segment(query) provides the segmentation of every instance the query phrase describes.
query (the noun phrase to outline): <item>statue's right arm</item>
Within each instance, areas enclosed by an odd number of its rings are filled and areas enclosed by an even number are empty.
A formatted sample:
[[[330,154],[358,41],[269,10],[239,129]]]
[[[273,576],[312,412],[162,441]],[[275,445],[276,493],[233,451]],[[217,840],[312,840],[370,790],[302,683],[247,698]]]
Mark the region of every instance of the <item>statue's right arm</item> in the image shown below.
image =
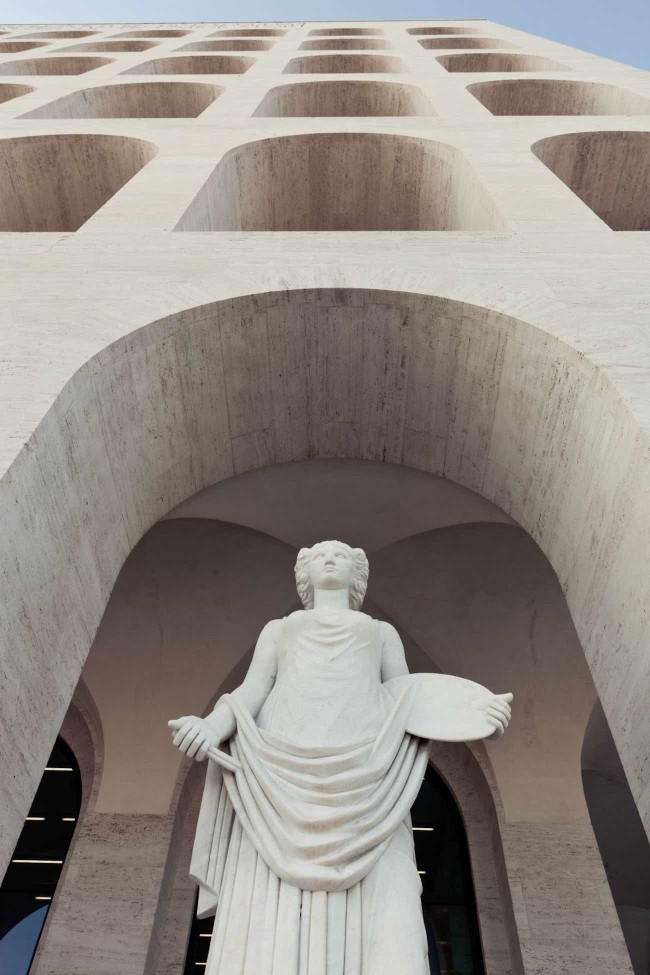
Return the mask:
[[[271,620],[263,629],[258,639],[250,666],[243,682],[232,694],[243,704],[253,717],[256,717],[271,691],[276,680],[278,661],[278,638],[282,620]],[[233,736],[236,729],[236,724],[231,708],[225,702],[216,704],[214,711],[206,719],[219,735],[220,741],[224,741]]]
[[[205,718],[190,715],[168,722],[174,743],[188,757],[200,761],[205,759],[210,749],[231,737],[236,729],[236,722],[231,709],[226,702],[218,702],[211,714]],[[233,693],[255,718],[274,685],[277,672],[278,648],[278,636],[282,620],[274,620],[266,625],[260,635],[245,679]]]

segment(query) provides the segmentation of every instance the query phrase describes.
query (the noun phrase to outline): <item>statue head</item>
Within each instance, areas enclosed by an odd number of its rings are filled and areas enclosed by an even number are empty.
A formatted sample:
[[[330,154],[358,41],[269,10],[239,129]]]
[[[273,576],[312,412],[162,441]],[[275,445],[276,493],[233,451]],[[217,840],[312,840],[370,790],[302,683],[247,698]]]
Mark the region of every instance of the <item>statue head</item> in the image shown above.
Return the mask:
[[[369,564],[364,551],[359,548],[353,548],[345,543],[334,540],[320,542],[309,548],[303,548],[299,551],[295,567],[295,574],[298,593],[306,610],[314,607],[314,589],[348,589],[350,609],[360,610],[367,588],[369,571]]]

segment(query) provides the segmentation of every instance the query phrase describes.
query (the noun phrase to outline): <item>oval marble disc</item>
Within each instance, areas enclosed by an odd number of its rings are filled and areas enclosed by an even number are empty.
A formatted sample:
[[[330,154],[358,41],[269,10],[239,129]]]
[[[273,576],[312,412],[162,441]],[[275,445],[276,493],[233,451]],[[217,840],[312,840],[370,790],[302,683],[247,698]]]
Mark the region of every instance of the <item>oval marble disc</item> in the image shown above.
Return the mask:
[[[496,726],[487,719],[486,708],[495,695],[482,685],[467,679],[443,674],[410,674],[388,680],[383,685],[395,699],[402,691],[413,686],[417,687],[406,725],[406,731],[416,736],[427,739],[454,742],[478,740],[492,736]]]

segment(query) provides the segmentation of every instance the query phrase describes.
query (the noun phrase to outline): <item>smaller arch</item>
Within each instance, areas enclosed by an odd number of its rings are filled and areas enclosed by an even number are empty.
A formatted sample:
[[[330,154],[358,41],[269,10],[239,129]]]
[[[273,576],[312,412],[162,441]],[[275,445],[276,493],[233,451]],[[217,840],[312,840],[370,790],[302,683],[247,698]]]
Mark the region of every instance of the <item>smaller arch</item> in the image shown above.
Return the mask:
[[[449,72],[486,72],[566,71],[570,70],[567,66],[548,58],[536,55],[502,53],[471,53],[467,54],[455,54],[438,57],[437,61]]]
[[[218,164],[175,228],[184,231],[277,231],[506,230],[506,223],[459,149],[429,140],[385,133],[340,132],[293,135],[247,143],[228,152]]]
[[[340,37],[336,38],[327,38],[307,40],[299,45],[299,50],[311,51],[316,50],[385,50],[391,47],[390,41],[380,38],[369,38]]]
[[[124,75],[136,74],[244,74],[255,62],[254,58],[219,55],[215,56],[205,55],[179,55],[164,58],[154,59],[120,73]]]
[[[650,231],[650,132],[612,131],[571,133],[551,137],[537,141],[531,147],[533,154],[601,219],[614,231]]]
[[[432,116],[436,114],[429,100],[418,87],[394,82],[355,80],[333,80],[316,82],[304,82],[280,86],[270,89],[254,113],[254,117],[334,117],[357,116],[363,117],[416,116]]]
[[[32,92],[36,90],[33,87],[25,85],[4,84],[0,84],[0,104]]]
[[[157,47],[159,42],[152,40],[120,40],[116,39],[112,40],[87,42],[60,49],[66,52],[103,53],[135,53],[144,51]]]
[[[117,38],[174,38],[187,36],[190,32],[189,30],[167,29],[158,29],[153,27],[148,29],[132,30],[113,35]]]
[[[481,30],[473,27],[455,26],[443,26],[441,27],[422,27],[408,28],[407,33],[417,36],[456,35],[473,34],[481,34]]]
[[[504,116],[555,115],[561,116],[590,115],[621,115],[650,114],[650,99],[611,85],[592,82],[554,79],[536,79],[524,78],[513,80],[508,79],[484,82],[470,85],[467,90],[494,115]]]
[[[387,73],[400,72],[406,70],[403,61],[398,57],[363,54],[357,55],[345,54],[313,55],[294,58],[290,60],[284,69],[282,73],[315,73],[319,74],[360,73]]]
[[[251,28],[246,29],[241,29],[219,30],[208,36],[211,37],[279,37],[287,35],[287,29]]]
[[[9,40],[5,41],[0,41],[0,54],[8,54],[21,53],[30,50],[44,47],[48,47],[47,42],[30,41]]]
[[[419,44],[424,48],[428,50],[437,49],[494,49],[507,48],[512,49],[517,46],[501,39],[485,37],[463,36],[452,36],[450,37],[438,37],[426,38],[419,40]]]
[[[100,67],[113,63],[113,59],[94,57],[76,57],[63,56],[57,57],[18,60],[18,61],[0,63],[0,75],[77,75],[86,73]]]
[[[34,232],[75,231],[145,165],[158,151],[154,144],[137,139],[108,135],[73,135],[61,134],[0,140],[0,232]]]
[[[265,51],[269,50],[273,47],[275,42],[259,38],[237,38],[230,40],[206,40],[189,43],[177,49],[180,51],[187,52],[243,51]]]
[[[22,118],[189,118],[198,117],[223,92],[224,88],[205,83],[191,82],[153,82],[125,83],[93,87],[74,92],[23,115]]]
[[[332,28],[328,28],[314,29],[310,30],[308,36],[313,37],[348,36],[348,37],[359,36],[379,36],[385,33],[381,30],[372,28],[361,28],[336,27]]]

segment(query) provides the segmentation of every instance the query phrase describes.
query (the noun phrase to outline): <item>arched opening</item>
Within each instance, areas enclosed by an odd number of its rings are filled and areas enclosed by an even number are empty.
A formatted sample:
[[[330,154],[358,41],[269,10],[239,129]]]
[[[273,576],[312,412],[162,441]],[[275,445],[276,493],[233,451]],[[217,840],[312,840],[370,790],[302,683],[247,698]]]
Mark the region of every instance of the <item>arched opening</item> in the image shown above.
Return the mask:
[[[265,28],[246,28],[244,29],[238,29],[220,30],[209,36],[214,37],[281,37],[287,34],[287,29]]]
[[[301,43],[299,50],[309,51],[328,50],[385,50],[390,48],[391,44],[386,40],[378,38],[375,39],[371,38],[336,37],[332,38],[327,38],[307,40]]]
[[[333,117],[356,116],[368,117],[375,116],[432,116],[436,114],[429,100],[418,87],[390,82],[351,80],[334,80],[283,85],[270,89],[254,113],[254,117]]]
[[[6,54],[19,53],[38,48],[47,46],[46,42],[12,41],[0,41],[0,54]]]
[[[145,51],[156,47],[159,43],[154,40],[123,40],[116,39],[112,40],[89,42],[78,44],[62,49],[68,52],[101,53],[135,53]]]
[[[358,36],[379,36],[383,34],[383,30],[372,28],[360,28],[338,27],[326,28],[313,29],[309,31],[309,37],[347,36],[351,37]]]
[[[222,55],[215,56],[205,55],[177,55],[169,57],[154,59],[121,72],[122,75],[135,74],[194,74],[241,74],[245,72],[255,63],[255,59],[251,58]]]
[[[550,71],[564,71],[569,70],[568,66],[548,58],[536,55],[496,53],[486,53],[455,54],[441,56],[436,59],[448,72],[459,72],[463,73],[472,72],[517,72]]]
[[[86,73],[103,66],[113,63],[112,58],[59,56],[58,57],[27,59],[0,63],[0,75],[50,75],[54,76],[77,75]]]
[[[51,30],[49,31],[31,32],[22,36],[27,37],[49,39],[55,40],[59,39],[80,38],[96,35],[99,31],[91,30]]]
[[[397,57],[365,54],[353,55],[349,54],[319,55],[315,54],[308,56],[292,58],[283,70],[283,73],[302,74],[378,73],[387,73],[400,72],[406,70],[403,61]]]
[[[4,232],[38,232],[75,231],[157,154],[157,146],[141,140],[111,135],[62,135],[30,136],[14,139],[0,140],[0,230]]]
[[[22,85],[0,84],[0,104],[29,93],[35,90],[33,87]]]
[[[236,38],[231,40],[210,40],[193,42],[185,45],[178,49],[180,51],[210,52],[211,51],[264,51],[269,50],[274,46],[274,42],[262,39],[249,38],[249,39]]]
[[[260,293],[190,309],[146,326],[126,341],[99,350],[70,381],[1,483],[4,539],[22,569],[6,578],[7,666],[24,675],[20,693],[40,705],[27,709],[19,744],[8,735],[2,794],[9,796],[3,850],[10,855],[43,766],[42,739],[56,734],[121,565],[144,532],[174,506],[203,488],[235,474],[309,457],[363,458],[441,475],[497,503],[539,542],[557,573],[624,762],[635,800],[642,806],[648,714],[643,688],[648,660],[643,616],[623,609],[623,605],[645,606],[649,577],[646,545],[648,468],[646,446],[637,421],[618,390],[587,357],[552,336],[549,320],[529,306],[518,314],[444,297],[376,289],[326,289]],[[621,632],[613,685],[610,633]],[[604,511],[615,531],[603,533]],[[27,522],[8,515],[23,510]]]
[[[558,923],[570,893],[559,877],[554,921],[544,910],[537,863],[524,855],[530,830],[542,832],[547,865],[558,845],[557,862],[576,864],[576,823],[556,822],[559,815],[576,817],[583,805],[577,758],[594,690],[556,578],[532,540],[492,504],[446,480],[400,466],[326,459],[268,467],[220,482],[186,501],[153,528],[134,549],[119,576],[83,673],[103,718],[105,759],[99,803],[106,826],[96,816],[91,835],[105,837],[104,875],[95,888],[96,901],[114,906],[115,866],[107,870],[112,857],[124,872],[126,842],[132,864],[134,896],[156,898],[154,932],[120,913],[122,938],[149,938],[148,958],[161,943],[161,955],[150,975],[181,969],[193,899],[187,872],[193,830],[190,792],[181,800],[171,840],[167,831],[179,780],[189,769],[180,765],[163,729],[170,712],[207,713],[216,696],[241,682],[258,632],[268,619],[285,615],[296,606],[292,567],[298,545],[331,534],[361,543],[371,555],[371,581],[364,610],[399,627],[412,671],[442,670],[476,678],[492,687],[512,687],[519,705],[512,740],[495,744],[490,752],[492,798],[468,749],[455,745],[437,747],[431,759],[455,795],[468,834],[486,975],[500,975],[517,955],[517,935],[508,928],[509,890],[499,879],[505,872],[496,855],[504,828],[508,868],[533,917],[526,944],[542,944],[548,923]],[[611,931],[604,902],[593,903],[592,875],[581,889],[589,922],[583,932],[600,952]],[[73,936],[79,937],[90,909],[80,903]],[[150,869],[163,858],[158,845],[167,853],[164,880]],[[123,818],[118,842],[109,828],[114,816]],[[538,768],[553,787],[540,796]],[[92,873],[93,848],[86,848],[86,872]],[[572,853],[563,847],[567,828],[575,845]],[[64,975],[51,957],[47,975]],[[141,846],[141,821],[146,824],[148,841]],[[493,801],[504,809],[498,822],[494,814]],[[453,911],[457,931],[467,931]],[[109,856],[111,836],[116,850]],[[552,803],[561,796],[561,810]]]
[[[598,132],[571,133],[540,140],[532,145],[532,150],[536,157],[614,231],[650,231],[650,132],[603,131]]]
[[[174,29],[160,29],[152,26],[151,28],[136,30],[132,30],[119,33],[114,37],[121,38],[156,38],[167,39],[183,37],[189,34],[190,30]]]
[[[442,49],[497,49],[504,48],[515,49],[518,47],[507,41],[500,39],[470,36],[465,37],[461,36],[426,38],[419,41],[420,45],[427,50]]]
[[[464,156],[454,147],[426,140],[389,134],[361,133],[320,133],[261,140],[238,147],[224,156],[174,229],[182,231],[430,231],[477,230],[506,231],[505,223]]]
[[[160,82],[152,81],[144,83],[129,83],[98,86],[71,93],[21,116],[27,118],[196,118],[223,92],[223,88],[205,83],[187,82]]]
[[[467,90],[494,115],[541,115],[573,116],[578,115],[629,115],[650,113],[650,100],[615,86],[591,82],[550,79],[530,79],[522,78],[515,80],[501,80],[469,85]]]
[[[473,27],[457,26],[445,26],[435,27],[422,27],[408,28],[407,33],[417,36],[457,35],[481,34],[481,30]]]
[[[62,738],[57,738],[0,888],[0,970],[15,975],[28,975],[42,931],[59,882],[80,812],[82,798],[80,770],[73,752]]]

